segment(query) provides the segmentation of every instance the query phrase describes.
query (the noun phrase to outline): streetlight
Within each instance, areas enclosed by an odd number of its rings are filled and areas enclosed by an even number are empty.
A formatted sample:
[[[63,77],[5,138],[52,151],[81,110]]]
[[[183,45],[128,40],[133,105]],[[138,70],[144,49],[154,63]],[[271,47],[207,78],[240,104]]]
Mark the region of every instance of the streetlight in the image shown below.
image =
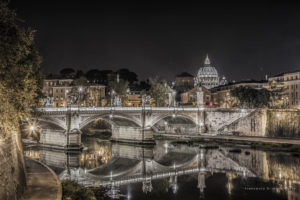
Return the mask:
[[[78,88],[79,94],[79,101],[81,101],[81,94],[83,90],[83,88],[81,87]]]
[[[32,133],[35,129],[35,126],[34,125],[30,125],[29,129]]]
[[[113,89],[111,92],[111,108],[113,105],[113,97],[115,93],[115,91]]]

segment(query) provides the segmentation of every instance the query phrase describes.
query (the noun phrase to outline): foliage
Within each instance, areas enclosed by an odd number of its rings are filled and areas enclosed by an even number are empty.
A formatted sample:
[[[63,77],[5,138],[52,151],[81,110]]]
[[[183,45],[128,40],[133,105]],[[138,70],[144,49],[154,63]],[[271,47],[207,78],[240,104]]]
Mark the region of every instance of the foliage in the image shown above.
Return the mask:
[[[171,90],[171,88],[170,88],[165,80],[160,80],[160,79],[156,77],[157,78],[150,78],[149,81],[150,85],[149,94],[154,100],[157,107],[163,107],[168,105],[168,94]]]
[[[33,109],[37,106],[42,93],[42,76],[40,69],[41,58],[39,55],[34,42],[34,30],[19,27],[17,23],[18,20],[14,11],[9,10],[6,3],[0,3],[0,128],[5,130],[14,129],[18,127],[20,121],[31,117],[30,108]]]
[[[69,77],[70,78],[74,76],[75,74],[75,70],[72,68],[65,68],[61,70],[60,73],[63,77]]]
[[[93,70],[89,70],[86,74],[87,79],[92,83],[97,83],[107,85],[109,81],[109,75],[113,73],[113,71],[111,70],[105,70],[91,69]]]
[[[137,76],[138,75],[134,72],[132,72],[125,68],[121,69],[120,69],[115,73],[119,74],[120,78],[121,79],[122,79],[129,82],[129,84],[133,84],[134,82],[138,81]]]
[[[62,182],[63,188],[63,199],[80,200],[96,200],[96,199],[92,190],[89,189],[84,187],[73,181],[67,180]]]
[[[272,92],[270,98],[270,107],[273,108],[287,108],[288,106],[288,102],[287,97],[283,94],[285,93],[285,89],[283,87],[281,88],[276,88],[272,89]]]
[[[75,77],[75,78],[79,78],[85,76],[84,72],[81,70],[77,70]]]
[[[120,78],[119,82],[116,80],[109,81],[108,86],[110,91],[114,91],[117,95],[121,95],[126,94],[126,92],[128,88],[129,82],[125,80],[121,79]]]
[[[232,96],[237,98],[238,100],[238,105],[236,106],[243,108],[261,108],[268,107],[270,102],[271,92],[265,89],[262,89],[258,90],[253,88],[245,87],[242,86],[231,90],[231,94]]]
[[[87,90],[88,82],[87,78],[83,76],[82,76],[79,78],[74,80],[72,84],[73,86],[68,96],[72,99],[72,101],[71,99],[72,104],[76,104],[81,103],[85,100],[88,94],[87,95]]]

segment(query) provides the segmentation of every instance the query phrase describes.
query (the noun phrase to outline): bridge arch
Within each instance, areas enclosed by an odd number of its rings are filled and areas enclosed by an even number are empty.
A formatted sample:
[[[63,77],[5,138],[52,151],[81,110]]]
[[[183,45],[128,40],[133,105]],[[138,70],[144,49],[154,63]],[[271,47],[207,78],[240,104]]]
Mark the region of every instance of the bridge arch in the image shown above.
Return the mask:
[[[104,113],[106,114],[94,115],[92,116],[87,118],[79,124],[79,129],[81,129],[88,125],[89,124],[98,119],[101,119],[116,127],[121,126],[126,126],[126,122],[129,123],[131,124],[129,125],[136,127],[141,127],[140,122],[128,116],[121,114],[117,113],[113,113],[112,117],[111,114],[112,113]],[[120,123],[120,120],[124,120],[124,124]]]
[[[47,124],[56,126],[64,130],[66,130],[66,123],[64,121],[56,119],[57,118],[44,118],[42,117],[37,119],[39,123],[40,129],[41,127],[43,130],[43,125],[41,124],[45,123]]]
[[[156,117],[152,120],[151,121],[150,127],[152,127],[160,121],[165,119],[169,117],[172,117],[173,118],[174,113],[165,113],[167,114],[162,114]],[[180,112],[180,114],[177,113],[176,112],[175,117],[179,117],[182,118],[187,119],[192,122],[196,125],[197,125],[196,119],[194,119],[194,118],[190,116],[185,114],[181,114]]]

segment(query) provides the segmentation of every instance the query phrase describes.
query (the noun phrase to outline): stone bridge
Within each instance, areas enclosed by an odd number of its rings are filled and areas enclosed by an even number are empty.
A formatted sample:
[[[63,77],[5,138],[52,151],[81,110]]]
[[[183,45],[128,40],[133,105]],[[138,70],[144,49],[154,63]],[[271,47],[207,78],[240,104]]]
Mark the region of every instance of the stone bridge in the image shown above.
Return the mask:
[[[82,108],[39,108],[40,114],[38,121],[40,128],[40,143],[46,146],[65,148],[78,148],[81,144],[81,129],[95,120],[100,119],[104,120],[111,124],[112,128],[112,135],[111,139],[116,141],[140,143],[154,143],[153,132],[158,130],[167,131],[171,125],[170,120],[173,127],[176,123],[180,123],[179,127],[173,128],[172,131],[184,132],[181,123],[189,122],[191,128],[184,128],[185,131],[190,133],[199,134],[206,132],[215,133],[233,122],[250,114],[254,110],[246,109],[223,109],[201,108],[182,108],[160,107],[92,107]]]

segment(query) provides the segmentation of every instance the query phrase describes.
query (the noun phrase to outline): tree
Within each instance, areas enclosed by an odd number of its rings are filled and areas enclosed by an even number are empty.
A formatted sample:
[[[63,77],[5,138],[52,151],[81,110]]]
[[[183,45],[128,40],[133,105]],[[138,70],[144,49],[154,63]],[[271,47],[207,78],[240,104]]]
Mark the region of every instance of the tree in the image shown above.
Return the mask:
[[[92,190],[83,186],[74,181],[68,180],[66,180],[62,182],[63,190],[63,199],[81,200],[83,199],[88,200],[96,200],[95,196]]]
[[[160,80],[160,79],[156,77],[157,78],[150,78],[149,81],[150,85],[149,94],[154,100],[157,107],[163,107],[168,105],[168,94],[171,90],[171,88],[170,88],[165,80]]]
[[[125,68],[121,68],[123,69],[120,69],[115,73],[119,74],[121,80],[122,79],[128,81],[130,85],[139,80],[136,78],[138,77],[136,73],[134,72],[132,72]]]
[[[91,69],[93,70],[89,70],[86,74],[87,79],[92,83],[96,83],[100,82],[101,78],[101,72],[97,69]]]
[[[82,70],[77,70],[75,77],[75,78],[79,78],[86,75],[84,73]]]
[[[88,81],[86,77],[82,76],[81,77],[74,80],[72,84],[72,88],[68,96],[70,97],[69,102],[74,105],[75,104],[79,104],[79,105],[83,103],[86,99],[88,94],[87,91]]]
[[[126,94],[128,87],[129,84],[128,81],[121,79],[119,81],[115,80],[110,81],[109,80],[108,87],[110,91],[114,91],[117,95],[122,95]]]
[[[31,114],[29,110],[34,108],[38,105],[39,99],[42,94],[42,76],[40,69],[41,57],[40,57],[34,42],[34,30],[21,28],[16,23],[17,20],[15,12],[8,9],[6,4],[0,2],[0,129],[5,130],[14,129],[14,130],[18,129],[20,122],[26,118],[30,118]]]
[[[97,83],[107,85],[109,81],[109,76],[114,72],[111,70],[105,70],[91,69],[93,70],[89,70],[86,74],[87,79],[92,83]]]
[[[75,70],[72,68],[65,68],[61,70],[60,73],[63,77],[68,78],[72,78],[75,74]]]
[[[231,95],[236,98],[238,99],[238,101],[237,106],[243,108],[260,108],[269,107],[271,100],[272,93],[266,89],[257,89],[246,87],[241,86],[231,90]]]
[[[19,199],[26,183],[24,167],[25,169],[23,154],[20,132],[20,127],[27,117],[29,119],[37,112],[33,112],[37,106],[42,92],[42,76],[40,70],[41,57],[40,57],[34,42],[34,35],[35,31],[27,28],[22,28],[17,24],[18,20],[14,11],[9,10],[6,3],[0,3],[0,142],[0,152],[1,176],[0,185],[2,186],[0,194],[0,199]]]

